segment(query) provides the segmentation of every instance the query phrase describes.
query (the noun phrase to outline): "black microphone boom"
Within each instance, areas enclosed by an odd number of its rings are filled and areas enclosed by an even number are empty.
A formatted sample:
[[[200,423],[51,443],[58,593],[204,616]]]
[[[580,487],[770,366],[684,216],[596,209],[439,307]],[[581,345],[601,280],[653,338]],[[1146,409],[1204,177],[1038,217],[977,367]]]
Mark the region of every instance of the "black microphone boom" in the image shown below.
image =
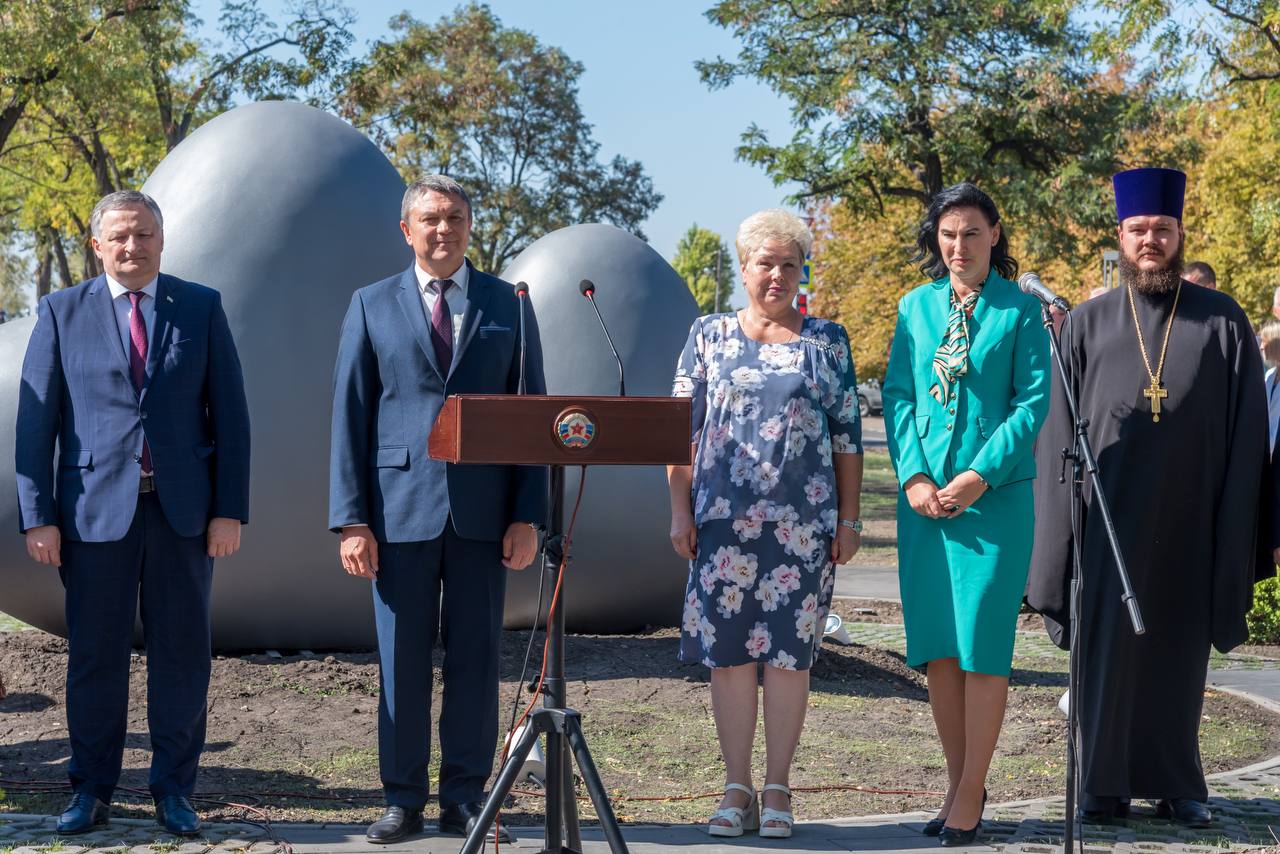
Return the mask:
[[[1065,313],[1071,310],[1071,305],[1067,300],[1057,295],[1047,287],[1043,283],[1037,274],[1033,272],[1027,272],[1020,276],[1017,281],[1020,290],[1035,297],[1045,304],[1057,308]]]
[[[529,290],[528,283],[521,281],[516,284],[515,289],[519,304],[519,366],[518,395],[526,395],[525,360],[526,345],[525,324],[525,306]]]
[[[625,382],[623,364],[609,334],[608,330],[594,298],[595,284],[586,278],[580,281],[579,291],[591,302],[618,367],[619,381],[619,387],[618,396],[625,397]]]

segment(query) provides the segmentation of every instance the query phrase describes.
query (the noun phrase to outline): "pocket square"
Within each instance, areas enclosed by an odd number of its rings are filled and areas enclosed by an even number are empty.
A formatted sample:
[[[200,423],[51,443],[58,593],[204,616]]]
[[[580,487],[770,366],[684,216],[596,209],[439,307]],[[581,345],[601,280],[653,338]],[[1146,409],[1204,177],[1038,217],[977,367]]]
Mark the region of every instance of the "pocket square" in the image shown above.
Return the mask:
[[[492,323],[479,327],[478,333],[483,337],[493,334],[504,333],[511,333],[511,328],[506,326],[499,325],[495,323]]]

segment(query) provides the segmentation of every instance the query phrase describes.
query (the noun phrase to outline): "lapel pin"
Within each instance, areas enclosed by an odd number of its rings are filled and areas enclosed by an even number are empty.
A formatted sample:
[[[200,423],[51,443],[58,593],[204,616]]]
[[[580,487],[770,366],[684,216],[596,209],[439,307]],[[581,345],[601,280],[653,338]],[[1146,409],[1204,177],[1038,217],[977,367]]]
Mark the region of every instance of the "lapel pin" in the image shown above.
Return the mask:
[[[173,300],[173,299],[171,295],[167,295],[166,297],[166,301],[172,304]]]

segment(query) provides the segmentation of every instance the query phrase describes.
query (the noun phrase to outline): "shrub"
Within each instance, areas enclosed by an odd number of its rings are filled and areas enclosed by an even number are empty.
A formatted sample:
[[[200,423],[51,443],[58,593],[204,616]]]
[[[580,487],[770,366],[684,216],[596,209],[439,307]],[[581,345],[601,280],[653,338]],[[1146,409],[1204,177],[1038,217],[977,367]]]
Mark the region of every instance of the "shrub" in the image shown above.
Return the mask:
[[[1255,585],[1253,595],[1253,606],[1247,615],[1248,643],[1269,645],[1280,644],[1280,577],[1271,577]]]

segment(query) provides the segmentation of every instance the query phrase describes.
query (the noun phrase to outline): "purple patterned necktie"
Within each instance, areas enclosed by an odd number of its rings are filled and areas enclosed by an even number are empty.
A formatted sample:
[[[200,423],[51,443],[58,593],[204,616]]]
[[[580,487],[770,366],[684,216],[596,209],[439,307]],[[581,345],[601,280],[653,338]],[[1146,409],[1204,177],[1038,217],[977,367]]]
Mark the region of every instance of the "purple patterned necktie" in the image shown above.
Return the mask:
[[[431,339],[441,374],[447,376],[452,363],[453,342],[452,316],[444,294],[454,283],[449,279],[430,281],[429,286],[437,295],[431,316]]]
[[[132,379],[136,389],[140,392],[144,384],[148,349],[148,342],[146,326],[140,307],[141,298],[145,295],[132,291],[127,294],[132,304],[130,323],[130,335],[131,343],[129,355]],[[144,476],[153,473],[151,456],[148,443],[144,434],[144,440],[141,459],[141,469]]]

